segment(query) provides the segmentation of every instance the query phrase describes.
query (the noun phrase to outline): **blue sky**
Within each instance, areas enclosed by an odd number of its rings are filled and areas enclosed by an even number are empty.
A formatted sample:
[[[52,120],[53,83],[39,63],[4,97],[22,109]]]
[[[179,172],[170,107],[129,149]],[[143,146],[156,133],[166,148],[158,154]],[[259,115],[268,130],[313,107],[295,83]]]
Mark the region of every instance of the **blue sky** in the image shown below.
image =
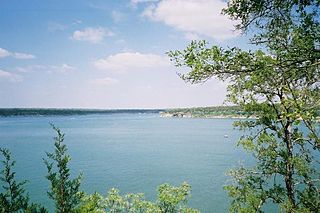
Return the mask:
[[[63,0],[0,0],[0,107],[108,108],[161,108],[222,105],[226,93],[225,84],[214,79],[200,85],[191,85],[184,82],[177,76],[176,72],[184,72],[188,69],[178,69],[171,64],[165,54],[168,50],[182,49],[193,39],[206,39],[211,43],[225,47],[237,46],[248,49],[247,40],[232,29],[235,23],[220,14],[220,10],[227,4],[223,1],[217,0]]]

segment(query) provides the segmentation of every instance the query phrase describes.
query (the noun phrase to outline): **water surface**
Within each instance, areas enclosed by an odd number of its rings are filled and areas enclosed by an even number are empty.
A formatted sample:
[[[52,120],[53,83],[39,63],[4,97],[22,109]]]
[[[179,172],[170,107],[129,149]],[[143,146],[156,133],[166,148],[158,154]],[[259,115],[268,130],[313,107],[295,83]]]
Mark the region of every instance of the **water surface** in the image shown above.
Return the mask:
[[[186,180],[192,187],[192,196],[189,203],[193,207],[199,209],[203,212],[226,212],[229,204],[226,192],[221,188],[229,179],[225,174],[227,170],[238,164],[239,160],[244,160],[246,155],[234,144],[242,133],[232,129],[233,119],[206,119],[160,118],[158,113],[115,113],[113,114],[103,114],[60,116],[26,116],[0,117],[0,146],[9,148],[17,162],[16,169],[18,177],[29,180],[27,186],[32,200],[39,201],[44,205],[53,207],[51,201],[47,198],[48,182],[44,177],[46,173],[46,168],[42,160],[45,156],[45,151],[52,151],[54,132],[48,123],[53,123],[66,134],[65,141],[72,157],[71,166],[73,174],[82,172],[84,176],[82,188],[89,193],[96,191],[105,194],[107,190],[113,187],[119,188],[122,193],[129,193],[144,192],[147,199],[155,200],[157,186],[163,183],[168,183],[177,185]]]

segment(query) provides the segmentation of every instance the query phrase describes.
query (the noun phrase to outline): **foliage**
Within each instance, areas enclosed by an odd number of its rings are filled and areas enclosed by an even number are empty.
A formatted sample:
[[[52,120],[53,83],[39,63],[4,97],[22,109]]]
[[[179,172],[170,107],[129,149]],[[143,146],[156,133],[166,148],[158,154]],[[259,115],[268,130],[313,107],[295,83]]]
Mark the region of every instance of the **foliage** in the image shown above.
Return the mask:
[[[129,194],[122,196],[120,195],[119,190],[112,188],[107,194],[105,198],[97,193],[91,194],[93,195],[88,195],[83,198],[83,205],[77,210],[80,212],[91,212],[98,213],[102,212],[119,213],[125,213],[129,212],[136,213],[196,213],[200,211],[186,207],[187,199],[190,193],[190,187],[187,183],[183,183],[181,186],[177,187],[172,186],[168,184],[163,184],[159,186],[158,191],[158,198],[156,202],[152,202],[145,200],[144,195],[139,193],[137,194]]]
[[[64,139],[64,135],[59,129],[52,125],[53,129],[56,131],[57,135],[54,139],[55,141],[54,145],[55,149],[53,153],[46,153],[48,159],[45,159],[44,162],[47,168],[48,172],[46,178],[50,181],[51,187],[50,191],[48,191],[48,195],[55,203],[56,208],[56,212],[63,213],[72,213],[77,206],[80,202],[82,193],[80,190],[81,179],[81,175],[79,175],[74,179],[70,179],[70,170],[68,166],[69,160],[70,162],[70,157],[67,153],[67,148],[65,144],[63,144]]]
[[[187,183],[183,183],[180,187],[173,187],[167,184],[160,185],[158,189],[158,204],[162,212],[176,212],[187,211],[184,207],[179,204],[181,203],[185,203],[187,200],[190,191],[190,187]]]
[[[179,115],[189,115],[192,117],[208,118],[217,116],[226,117],[235,117],[246,116],[248,115],[244,112],[243,112],[241,108],[237,106],[215,106],[211,107],[204,107],[186,108],[182,108],[168,109],[160,114],[165,115],[173,117],[179,117]]]
[[[1,176],[0,180],[5,184],[2,187],[4,191],[0,193],[0,207],[1,212],[15,212],[19,210],[26,209],[28,205],[28,201],[29,199],[25,192],[26,191],[22,188],[26,181],[18,182],[15,179],[15,172],[12,171],[15,164],[15,163],[16,162],[11,160],[11,154],[9,150],[5,149],[0,149],[1,154],[4,158],[5,159],[0,162],[2,162],[3,168],[1,171]]]
[[[81,204],[80,205],[76,210],[75,212],[82,213],[104,213],[105,206],[104,202],[104,198],[98,193],[96,192],[90,195],[86,195],[82,196]]]
[[[28,206],[26,210],[25,209],[24,213],[48,213],[48,212],[45,207],[40,206],[42,205],[32,203],[32,204]]]
[[[236,47],[225,49],[218,46],[209,47],[205,41],[193,42],[183,51],[172,51],[168,53],[177,66],[185,66],[192,68],[190,72],[179,75],[186,81],[192,83],[204,82],[213,77],[228,82],[228,101],[241,107],[244,112],[253,114],[258,118],[253,121],[241,121],[234,124],[241,129],[252,131],[248,134],[242,137],[238,144],[243,147],[255,157],[256,165],[251,168],[241,167],[230,172],[234,179],[231,185],[225,187],[232,199],[230,212],[263,212],[266,206],[274,205],[286,212],[317,212],[320,208],[320,194],[319,151],[320,147],[319,132],[319,125],[316,121],[319,115],[320,97],[320,45],[319,1],[313,0],[306,1],[284,0],[232,0],[223,12],[240,23],[236,27],[245,33],[254,28],[255,35],[251,39],[252,44],[259,46],[263,48],[255,51],[246,51]]]
[[[11,154],[9,150],[0,148],[0,153],[3,157],[5,159],[1,161],[3,168],[1,171],[0,181],[2,182],[2,189],[5,191],[0,191],[0,212],[3,213],[21,212],[22,211],[28,213],[47,213],[46,209],[37,204],[33,203],[29,205],[29,198],[25,191],[25,189],[23,188],[26,181],[18,182],[15,179],[16,173],[12,170],[16,163],[11,158]]]

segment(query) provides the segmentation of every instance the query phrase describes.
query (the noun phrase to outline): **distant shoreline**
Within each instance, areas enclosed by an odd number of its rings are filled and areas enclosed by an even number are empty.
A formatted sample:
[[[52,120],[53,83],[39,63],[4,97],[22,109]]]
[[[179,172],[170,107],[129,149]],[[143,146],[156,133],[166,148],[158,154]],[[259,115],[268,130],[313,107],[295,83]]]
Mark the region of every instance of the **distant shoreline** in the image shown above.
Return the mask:
[[[160,112],[160,117],[167,118],[197,118],[214,119],[256,119],[256,117],[254,116],[246,117],[246,116],[228,115],[212,115],[202,116],[188,115],[181,115],[177,116],[174,114],[164,112]]]
[[[253,114],[249,114],[245,113],[237,106],[222,106],[218,107],[205,107],[191,108],[173,109],[167,110],[160,112],[160,116],[164,118],[194,118],[215,119],[257,119],[258,117]],[[320,123],[320,117],[318,117],[314,120],[318,123]]]
[[[21,116],[64,116],[79,115],[100,114],[106,114],[127,113],[134,113],[138,114],[143,113],[159,113],[165,111],[162,109],[70,109],[48,108],[0,108],[0,117]]]
[[[216,107],[206,107],[184,108],[162,109],[92,109],[70,108],[0,108],[0,117],[19,116],[65,116],[78,115],[101,114],[105,114],[128,113],[156,113],[160,115],[160,117],[185,117],[192,118],[190,117],[199,118],[248,118],[244,115],[237,106],[218,106]]]
[[[203,107],[189,108],[171,109],[160,112],[160,116],[163,117],[185,118],[201,118],[218,119],[222,119],[226,118],[233,119],[243,119],[254,118],[256,117],[251,114],[246,113],[238,106],[217,106],[213,107]]]
[[[66,109],[60,108],[0,108],[0,117],[28,116],[68,116],[79,115],[120,114],[157,114],[163,118],[191,118],[214,119],[257,119],[256,115],[244,113],[238,106],[216,106],[214,107],[205,107],[185,108],[163,109],[82,109],[70,108]],[[316,119],[316,122],[320,122],[320,117]]]

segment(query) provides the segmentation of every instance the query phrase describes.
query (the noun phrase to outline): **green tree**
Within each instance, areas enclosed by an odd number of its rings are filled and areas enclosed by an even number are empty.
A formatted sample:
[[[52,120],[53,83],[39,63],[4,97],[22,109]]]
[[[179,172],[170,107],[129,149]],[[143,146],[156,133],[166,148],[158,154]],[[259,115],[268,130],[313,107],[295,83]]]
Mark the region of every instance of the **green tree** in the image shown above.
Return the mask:
[[[107,194],[105,198],[97,193],[91,195],[87,195],[83,197],[83,201],[82,205],[78,208],[78,212],[85,213],[101,213],[105,212],[116,213],[126,213],[130,212],[135,213],[199,213],[199,211],[187,207],[187,200],[190,195],[190,191],[191,187],[186,183],[182,183],[181,186],[175,187],[168,184],[163,184],[159,186],[158,191],[158,196],[157,201],[153,202],[145,200],[144,195],[140,193],[136,194],[127,194],[123,196],[120,195],[119,190],[112,188]]]
[[[191,189],[190,185],[184,182],[178,187],[174,187],[168,184],[163,184],[159,186],[158,191],[158,202],[157,200],[158,205],[161,210],[161,212],[167,213],[182,212],[197,212],[197,211],[190,209],[186,208],[185,204],[186,204]]]
[[[103,196],[96,192],[90,195],[86,195],[82,196],[82,201],[80,205],[76,210],[76,212],[81,213],[104,213],[105,211],[105,204]]]
[[[24,188],[26,181],[17,182],[15,178],[16,174],[13,170],[15,165],[15,161],[11,159],[11,154],[8,149],[0,148],[0,153],[4,158],[1,162],[3,167],[0,173],[0,180],[2,183],[0,193],[0,212],[3,213],[24,212],[29,213],[46,213],[47,211],[46,209],[37,204],[31,203],[29,206],[29,197]]]
[[[0,149],[0,153],[4,158],[5,159],[1,161],[2,163],[3,168],[1,171],[1,175],[0,180],[4,183],[1,188],[5,191],[0,193],[0,212],[6,213],[13,212],[17,212],[17,211],[26,209],[28,205],[28,201],[29,199],[23,187],[26,182],[27,181],[17,182],[15,179],[15,173],[13,170],[15,163],[16,162],[11,159],[11,154],[9,150],[7,149]]]
[[[240,23],[235,27],[245,33],[253,29],[254,35],[251,39],[251,43],[258,46],[261,50],[253,51],[246,51],[236,47],[225,49],[218,46],[209,47],[205,41],[193,41],[185,50],[168,52],[168,54],[177,66],[188,66],[192,71],[180,75],[183,80],[192,83],[204,82],[213,77],[228,82],[228,101],[239,106],[249,115],[254,115],[256,119],[237,122],[234,124],[241,129],[251,130],[249,134],[243,136],[239,142],[248,152],[252,153],[255,159],[256,165],[251,168],[241,167],[230,172],[234,179],[232,184],[225,187],[232,199],[230,212],[263,212],[266,205],[275,205],[284,212],[316,212],[320,210],[319,153],[320,146],[319,133],[319,125],[316,121],[320,104],[320,28],[319,17],[320,9],[318,0],[232,0],[223,12]]]
[[[46,153],[48,159],[44,159],[44,162],[47,167],[48,175],[45,177],[51,182],[51,189],[48,193],[49,198],[55,202],[56,212],[61,213],[70,213],[75,212],[76,207],[80,204],[81,200],[82,193],[80,190],[81,179],[81,175],[79,175],[74,179],[70,179],[70,170],[68,164],[71,158],[67,153],[67,146],[63,143],[64,139],[64,135],[59,129],[52,125],[53,129],[56,131],[57,135],[54,139],[55,141],[54,145],[55,149],[53,153]]]

